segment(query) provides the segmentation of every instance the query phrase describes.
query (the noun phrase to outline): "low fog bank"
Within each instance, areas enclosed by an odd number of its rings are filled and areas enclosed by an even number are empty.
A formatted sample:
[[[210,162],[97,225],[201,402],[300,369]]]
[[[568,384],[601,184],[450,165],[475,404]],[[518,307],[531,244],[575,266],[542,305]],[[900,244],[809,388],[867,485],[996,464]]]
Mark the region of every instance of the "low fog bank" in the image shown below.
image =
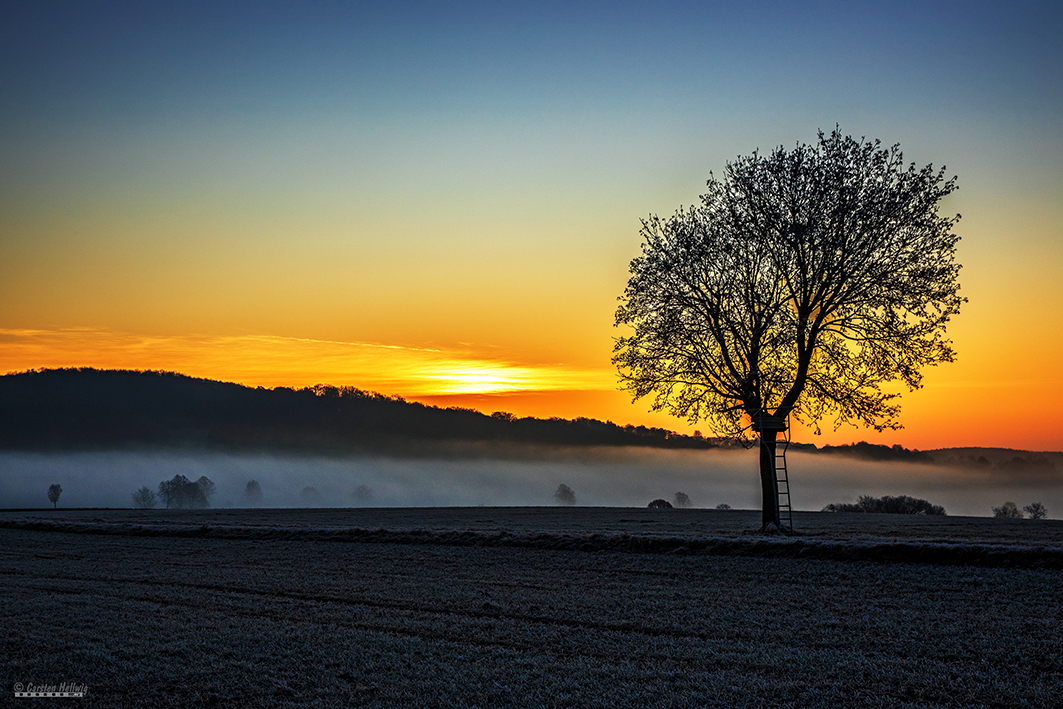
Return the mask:
[[[59,507],[131,507],[131,494],[144,485],[156,490],[159,483],[180,474],[193,481],[204,475],[218,486],[211,502],[213,507],[252,507],[245,493],[248,481],[257,480],[264,494],[256,507],[304,507],[517,506],[554,504],[554,493],[562,483],[574,490],[577,505],[644,506],[654,498],[672,499],[677,491],[685,492],[697,507],[725,503],[735,507],[753,507],[757,499],[755,457],[747,451],[716,452],[709,460],[702,452],[641,449],[587,449],[542,451],[544,456],[517,458],[507,451],[505,459],[491,459],[477,446],[466,459],[450,456],[445,459],[365,457],[359,458],[328,458],[258,455],[111,452],[63,454],[0,453],[0,507],[50,507],[46,489],[54,482],[63,486]],[[361,485],[369,490],[368,500],[358,492]]]
[[[756,450],[668,450],[637,448],[539,449],[518,457],[510,451],[493,458],[488,450],[478,448],[442,459],[341,458],[159,452],[33,453],[0,453],[0,507],[50,507],[46,491],[53,482],[62,485],[59,507],[132,507],[131,494],[144,485],[157,491],[159,483],[180,474],[193,481],[205,475],[218,487],[211,501],[213,507],[320,507],[517,506],[554,504],[554,493],[562,483],[574,490],[577,505],[642,507],[657,497],[672,501],[677,491],[688,495],[694,507],[713,507],[722,503],[738,509],[759,509],[760,492]],[[944,506],[950,515],[990,516],[992,508],[1009,499],[1021,507],[1037,500],[1047,506],[1050,518],[1063,517],[1063,475],[1025,479],[996,475],[993,471],[934,465],[876,462],[792,452],[788,457],[794,509],[817,511],[829,503],[854,502],[861,495],[911,495]],[[257,480],[263,492],[260,503],[253,506],[244,493],[249,480]]]
[[[998,507],[1005,501],[1014,501],[1020,508],[1033,502],[1040,502],[1046,506],[1050,518],[1063,518],[1063,473],[1017,475],[991,468],[869,461],[793,452],[787,456],[795,510],[821,510],[826,504],[856,502],[859,496],[908,495],[943,506],[949,515],[972,516],[992,516],[992,507]]]

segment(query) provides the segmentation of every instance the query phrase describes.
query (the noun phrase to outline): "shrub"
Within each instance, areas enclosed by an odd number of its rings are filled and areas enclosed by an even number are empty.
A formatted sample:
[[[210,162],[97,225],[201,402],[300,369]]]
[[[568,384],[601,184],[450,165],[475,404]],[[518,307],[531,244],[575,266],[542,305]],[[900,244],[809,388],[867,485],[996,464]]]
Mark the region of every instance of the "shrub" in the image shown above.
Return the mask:
[[[667,501],[663,499],[655,499],[648,504],[647,507],[653,509],[670,509],[674,506]]]
[[[823,508],[823,512],[848,512],[898,514],[914,514],[938,516],[945,516],[947,511],[941,506],[935,505],[925,500],[904,495],[898,496],[884,496],[880,498],[864,495],[859,498],[857,503],[832,503]]]
[[[726,503],[718,503],[720,504],[716,505],[715,509],[720,510],[728,510],[732,509],[730,505]]]
[[[674,500],[674,506],[678,508],[688,508],[692,506],[692,503],[688,495],[682,492],[676,492]]]
[[[1028,505],[1023,508],[1028,515],[1030,519],[1044,519],[1047,515],[1047,509],[1041,502],[1035,502],[1029,505]]]
[[[570,506],[576,504],[576,497],[574,491],[568,486],[564,484],[560,484],[554,494],[554,499],[557,504]]]
[[[1021,519],[1023,515],[1014,502],[1006,501],[1002,506],[993,508],[993,514],[995,518],[1010,519]]]

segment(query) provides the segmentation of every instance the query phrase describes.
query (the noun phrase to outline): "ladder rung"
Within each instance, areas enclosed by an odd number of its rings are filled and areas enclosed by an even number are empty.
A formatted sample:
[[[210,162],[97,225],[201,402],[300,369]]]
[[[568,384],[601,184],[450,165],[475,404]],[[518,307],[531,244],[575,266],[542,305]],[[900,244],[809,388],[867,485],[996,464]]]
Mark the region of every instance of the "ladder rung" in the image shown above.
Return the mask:
[[[775,470],[777,501],[780,522],[791,529],[793,528],[791,494],[789,489],[788,474],[786,462],[786,453],[789,446],[789,426],[786,430],[786,437],[780,443],[775,452]]]

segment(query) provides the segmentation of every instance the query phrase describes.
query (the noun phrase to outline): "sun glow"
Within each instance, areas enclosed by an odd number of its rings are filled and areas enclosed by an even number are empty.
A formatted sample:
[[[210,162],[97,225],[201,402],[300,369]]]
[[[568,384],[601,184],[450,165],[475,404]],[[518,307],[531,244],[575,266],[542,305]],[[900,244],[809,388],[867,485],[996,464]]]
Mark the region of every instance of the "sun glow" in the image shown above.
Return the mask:
[[[539,388],[535,384],[533,370],[488,364],[469,364],[437,369],[428,374],[429,378],[438,382],[440,388],[434,393],[445,394],[491,393]]]

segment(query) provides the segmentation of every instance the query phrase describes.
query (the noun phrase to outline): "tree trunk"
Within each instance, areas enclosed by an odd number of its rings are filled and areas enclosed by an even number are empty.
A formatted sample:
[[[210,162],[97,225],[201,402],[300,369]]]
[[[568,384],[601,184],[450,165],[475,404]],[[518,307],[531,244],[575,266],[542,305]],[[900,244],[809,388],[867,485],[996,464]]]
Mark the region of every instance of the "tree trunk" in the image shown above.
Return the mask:
[[[778,502],[778,492],[775,463],[777,431],[760,431],[760,469],[762,488],[762,528],[766,528],[769,524],[774,523],[777,527],[781,527]]]

